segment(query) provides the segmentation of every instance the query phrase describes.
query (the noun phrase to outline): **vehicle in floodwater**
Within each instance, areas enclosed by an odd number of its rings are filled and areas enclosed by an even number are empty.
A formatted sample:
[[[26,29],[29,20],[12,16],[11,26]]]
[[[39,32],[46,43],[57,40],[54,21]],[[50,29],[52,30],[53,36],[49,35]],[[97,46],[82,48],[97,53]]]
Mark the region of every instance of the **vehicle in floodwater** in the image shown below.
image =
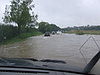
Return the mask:
[[[50,32],[45,32],[44,36],[50,36]]]
[[[62,33],[61,31],[57,31],[57,33],[58,35]]]
[[[94,75],[96,74],[92,74],[91,71],[92,69],[98,61],[100,57],[100,50],[92,59],[85,67],[86,68],[82,69],[76,66],[66,65],[68,64],[64,61],[60,60],[51,60],[49,59],[39,60],[31,58],[0,58],[0,75],[27,75],[25,74],[30,75]]]
[[[56,31],[52,31],[52,35],[55,35],[56,33]]]

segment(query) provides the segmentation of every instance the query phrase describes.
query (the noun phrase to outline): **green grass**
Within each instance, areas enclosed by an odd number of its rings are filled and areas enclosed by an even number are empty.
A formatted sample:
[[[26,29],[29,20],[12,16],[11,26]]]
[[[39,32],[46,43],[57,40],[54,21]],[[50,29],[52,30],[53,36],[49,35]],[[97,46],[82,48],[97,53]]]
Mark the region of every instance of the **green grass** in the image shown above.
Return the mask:
[[[80,35],[87,34],[96,35],[100,35],[100,30],[95,31],[97,30],[74,30],[72,31],[68,31],[64,33],[75,34]]]
[[[0,45],[11,44],[15,43],[16,42],[20,42],[25,40],[29,37],[41,35],[43,34],[40,32],[34,31],[36,32],[27,33],[23,33],[19,35],[16,37],[10,39],[2,42]]]
[[[33,32],[31,33],[23,33],[18,36],[20,39],[25,39],[32,36],[37,36],[43,34],[40,32]]]

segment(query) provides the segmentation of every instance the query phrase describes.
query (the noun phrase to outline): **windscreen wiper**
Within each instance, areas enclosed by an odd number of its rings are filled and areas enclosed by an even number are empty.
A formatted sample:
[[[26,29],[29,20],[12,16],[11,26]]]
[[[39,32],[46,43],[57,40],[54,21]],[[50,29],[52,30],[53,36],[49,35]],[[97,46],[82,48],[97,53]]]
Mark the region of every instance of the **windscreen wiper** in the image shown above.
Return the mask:
[[[92,59],[86,66],[83,71],[83,72],[88,73],[89,73],[98,61],[100,58],[100,50]]]

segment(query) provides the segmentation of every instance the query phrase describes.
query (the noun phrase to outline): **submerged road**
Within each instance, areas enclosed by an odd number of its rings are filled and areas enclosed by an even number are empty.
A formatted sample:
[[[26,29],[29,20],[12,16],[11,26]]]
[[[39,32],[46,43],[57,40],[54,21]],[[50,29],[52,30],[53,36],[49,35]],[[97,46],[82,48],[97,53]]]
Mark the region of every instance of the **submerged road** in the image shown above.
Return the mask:
[[[82,67],[87,64],[90,60],[99,50],[93,40],[91,39],[82,47],[81,52],[84,54],[85,60],[84,59],[79,50],[79,49],[82,45],[91,35],[83,35],[67,34],[61,34],[57,35],[53,35],[49,37],[44,37],[43,35],[41,36],[37,36],[28,38],[26,41],[14,43],[15,44],[4,45],[0,47],[0,57],[19,58],[27,58],[44,59],[52,59],[63,60],[67,62],[67,64],[72,64],[76,66],[80,66],[81,65]],[[95,39],[98,44],[100,44],[100,35],[92,35]],[[86,59],[86,63],[85,61]]]

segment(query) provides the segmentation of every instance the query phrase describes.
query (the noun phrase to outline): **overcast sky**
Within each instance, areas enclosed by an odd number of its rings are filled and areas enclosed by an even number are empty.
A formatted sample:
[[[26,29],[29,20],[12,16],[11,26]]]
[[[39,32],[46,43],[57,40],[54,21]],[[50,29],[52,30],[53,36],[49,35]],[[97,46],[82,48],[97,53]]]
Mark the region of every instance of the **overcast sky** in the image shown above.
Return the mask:
[[[34,0],[35,6],[34,10],[37,15],[39,16],[38,19],[40,21],[45,21],[47,22],[56,24],[61,27],[75,26],[78,25],[76,26],[83,25],[100,25],[100,0]],[[2,20],[3,14],[5,10],[5,6],[11,3],[9,2],[12,0],[0,0],[0,23]]]

